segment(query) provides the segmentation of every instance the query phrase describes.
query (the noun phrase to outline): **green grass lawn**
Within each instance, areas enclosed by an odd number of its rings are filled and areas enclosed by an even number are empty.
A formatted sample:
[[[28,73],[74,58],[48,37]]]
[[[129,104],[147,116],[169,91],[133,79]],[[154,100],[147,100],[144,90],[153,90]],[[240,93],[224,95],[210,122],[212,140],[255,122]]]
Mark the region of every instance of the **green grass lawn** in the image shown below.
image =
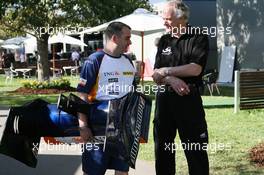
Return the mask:
[[[36,94],[28,95],[20,95],[10,94],[10,91],[12,91],[22,86],[22,81],[25,79],[19,78],[13,78],[13,80],[9,82],[6,83],[3,75],[0,75],[0,106],[14,106],[21,105],[29,101],[37,98],[41,98],[51,103],[56,103],[59,94],[50,94],[46,95],[44,94],[40,95]],[[71,81],[71,85],[72,87],[76,87],[79,79],[78,77],[74,77],[68,76],[64,78],[66,78],[70,80]]]
[[[212,109],[206,109],[206,117],[208,126],[209,136],[209,148],[210,174],[217,175],[239,175],[264,174],[264,168],[259,168],[254,165],[250,163],[248,151],[254,146],[259,143],[264,142],[264,110],[259,110],[243,111],[238,114],[234,114],[232,108],[216,108]],[[150,127],[149,144],[141,144],[139,155],[139,159],[154,161],[154,153],[153,130],[153,126],[152,121]],[[183,175],[188,174],[186,159],[182,150],[178,150],[177,153],[176,168],[177,166],[177,174]],[[179,140],[177,136],[176,142],[179,146]]]
[[[210,169],[211,174],[222,175],[239,175],[264,174],[264,168],[259,168],[250,163],[248,151],[254,146],[264,141],[264,109],[246,111],[242,111],[237,114],[233,114],[233,88],[227,87],[220,87],[221,95],[219,96],[209,96],[207,89],[203,97],[203,101],[205,106],[207,123],[208,123],[209,139],[210,143],[208,153],[209,153]],[[13,105],[20,105],[32,99],[38,98],[42,98],[52,103],[57,101],[58,94],[46,95],[30,95],[26,96],[20,95],[10,95],[7,91],[11,91],[21,86],[21,79],[13,79],[12,83],[6,84],[5,81],[4,76],[0,75],[0,106],[4,105],[8,106]],[[154,161],[153,126],[152,121],[150,124],[149,140],[149,144],[142,144],[139,153],[139,159]],[[177,174],[183,175],[188,174],[186,161],[182,149],[177,152]],[[71,81],[73,87],[76,87],[78,80],[76,77],[68,77]],[[154,105],[152,110],[152,119],[154,112]],[[177,137],[176,142],[179,146],[179,140]],[[151,84],[149,81],[145,84]]]

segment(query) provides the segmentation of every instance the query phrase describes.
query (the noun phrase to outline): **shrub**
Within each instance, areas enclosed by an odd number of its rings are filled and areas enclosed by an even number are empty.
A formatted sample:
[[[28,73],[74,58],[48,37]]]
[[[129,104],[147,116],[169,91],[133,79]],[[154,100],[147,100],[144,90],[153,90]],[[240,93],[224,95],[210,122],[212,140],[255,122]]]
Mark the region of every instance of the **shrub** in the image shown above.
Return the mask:
[[[40,82],[42,81],[32,80],[27,80],[22,82],[23,87],[27,88],[36,89],[69,89],[70,87],[70,81],[67,79],[62,78],[60,79],[56,79],[48,81],[44,81]]]

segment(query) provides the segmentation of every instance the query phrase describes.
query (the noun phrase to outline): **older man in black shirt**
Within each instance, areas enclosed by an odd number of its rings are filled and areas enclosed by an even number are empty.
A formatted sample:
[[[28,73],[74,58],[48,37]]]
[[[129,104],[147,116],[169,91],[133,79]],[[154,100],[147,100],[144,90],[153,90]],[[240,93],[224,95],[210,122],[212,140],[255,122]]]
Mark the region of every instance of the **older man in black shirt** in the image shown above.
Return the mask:
[[[178,131],[187,160],[189,169],[189,174],[194,175],[205,175],[209,174],[209,166],[207,152],[206,152],[208,140],[207,125],[205,119],[205,115],[200,94],[198,89],[202,82],[201,76],[206,63],[208,52],[208,39],[206,35],[198,34],[188,26],[189,8],[181,1],[173,1],[166,4],[163,11],[163,17],[165,26],[169,29],[170,33],[162,36],[159,43],[155,64],[155,70],[153,76],[153,80],[160,85],[165,85],[165,91],[158,91],[156,98],[156,107],[154,123],[155,157],[156,155],[156,175],[175,175],[175,152],[178,147],[174,144],[174,140]]]

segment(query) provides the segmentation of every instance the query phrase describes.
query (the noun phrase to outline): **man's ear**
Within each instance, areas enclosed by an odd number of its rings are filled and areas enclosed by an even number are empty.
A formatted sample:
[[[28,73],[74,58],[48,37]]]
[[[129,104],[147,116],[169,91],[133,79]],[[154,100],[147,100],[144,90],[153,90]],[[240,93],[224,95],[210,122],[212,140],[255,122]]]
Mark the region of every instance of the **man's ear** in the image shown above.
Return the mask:
[[[118,42],[118,36],[117,35],[113,35],[112,38],[113,42],[116,43]]]

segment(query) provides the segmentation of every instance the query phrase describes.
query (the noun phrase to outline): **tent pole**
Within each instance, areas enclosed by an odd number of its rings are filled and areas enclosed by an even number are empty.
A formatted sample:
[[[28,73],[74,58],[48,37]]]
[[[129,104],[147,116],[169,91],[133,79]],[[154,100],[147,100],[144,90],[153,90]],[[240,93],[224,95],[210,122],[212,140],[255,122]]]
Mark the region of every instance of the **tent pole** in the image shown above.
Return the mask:
[[[63,44],[63,52],[67,52],[67,49],[65,41]]]
[[[55,45],[54,43],[52,48],[54,49],[52,49],[53,61],[53,77],[55,77]]]
[[[142,77],[141,78],[141,83],[143,87],[144,83],[144,71],[145,67],[144,62],[144,32],[141,32],[141,38],[142,42],[141,40],[142,45],[142,49],[141,62],[142,62],[140,66],[140,70],[141,72],[140,73]]]

